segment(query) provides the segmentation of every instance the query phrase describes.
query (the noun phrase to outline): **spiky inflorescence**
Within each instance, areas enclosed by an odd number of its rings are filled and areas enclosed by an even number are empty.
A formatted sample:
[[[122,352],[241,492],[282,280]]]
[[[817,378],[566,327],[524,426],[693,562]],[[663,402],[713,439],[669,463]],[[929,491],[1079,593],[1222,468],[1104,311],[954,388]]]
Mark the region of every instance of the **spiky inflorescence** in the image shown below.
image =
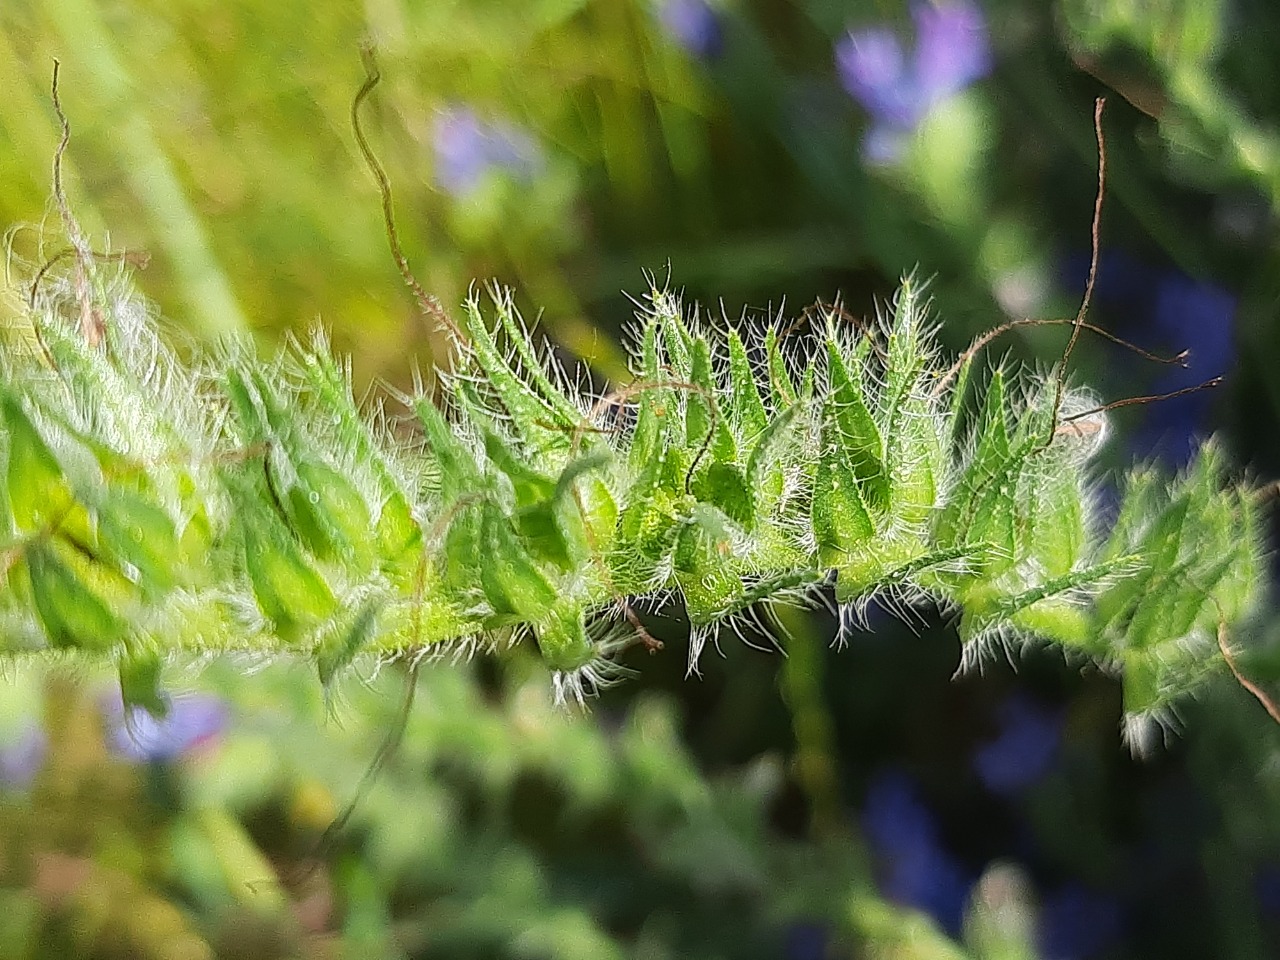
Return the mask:
[[[892,604],[927,598],[956,609],[970,660],[997,643],[1046,640],[1121,669],[1129,715],[1158,712],[1222,664],[1215,631],[1243,616],[1257,599],[1260,546],[1253,492],[1223,482],[1219,455],[1209,445],[1185,475],[1169,482],[1144,469],[1132,475],[1112,530],[1099,530],[1087,472],[1106,425],[1086,394],[1061,390],[1060,380],[997,370],[975,387],[970,359],[948,368],[934,349],[917,283],[905,280],[890,313],[860,331],[831,315],[800,351],[778,334],[712,336],[684,316],[676,298],[654,289],[636,331],[635,382],[606,397],[585,397],[534,345],[507,295],[494,296],[494,324],[470,301],[440,407],[422,392],[401,398],[418,421],[413,432],[393,428],[380,410],[360,410],[345,371],[320,339],[262,362],[241,344],[186,361],[165,343],[123,278],[98,274],[92,303],[66,284],[49,286],[7,332],[0,367],[3,570],[0,651],[10,654],[65,648],[118,659],[128,694],[146,703],[158,663],[171,654],[235,649],[311,656],[325,685],[357,657],[489,649],[530,632],[555,676],[557,696],[580,699],[621,675],[611,659],[631,629],[616,619],[627,598],[682,597],[692,627],[690,671],[709,637],[772,603],[806,601],[833,587],[846,623],[877,595]],[[106,339],[93,345],[62,315],[96,311]]]

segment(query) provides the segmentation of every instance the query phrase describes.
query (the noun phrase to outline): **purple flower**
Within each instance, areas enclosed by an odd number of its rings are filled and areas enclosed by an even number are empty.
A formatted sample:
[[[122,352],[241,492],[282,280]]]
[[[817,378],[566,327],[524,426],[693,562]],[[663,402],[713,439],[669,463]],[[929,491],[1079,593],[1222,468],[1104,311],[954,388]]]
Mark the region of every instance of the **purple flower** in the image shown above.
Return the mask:
[[[22,789],[29,785],[43,764],[48,746],[47,734],[37,720],[31,719],[18,730],[0,741],[0,788]]]
[[[226,706],[219,698],[205,694],[188,694],[168,700],[168,710],[163,718],[157,718],[141,706],[131,706],[126,710],[117,699],[104,706],[108,722],[108,743],[112,750],[125,759],[137,762],[156,762],[172,760],[211,741],[226,727],[228,718]]]
[[[992,62],[986,26],[981,10],[974,4],[957,0],[936,5],[924,3],[913,6],[912,13],[916,25],[917,41],[913,61],[916,87],[931,105],[955,94],[991,72]]]
[[[1037,926],[1040,954],[1043,960],[1085,960],[1105,950],[1122,934],[1122,919],[1121,906],[1115,899],[1073,883],[1043,898]]]
[[[958,861],[942,847],[935,820],[920,798],[913,780],[896,770],[877,774],[868,789],[862,816],[863,830],[881,869],[881,890],[889,899],[927,912],[951,935],[959,932],[971,879]]]
[[[659,18],[663,26],[672,38],[692,54],[703,59],[716,59],[723,50],[723,29],[717,12],[703,0],[667,0],[660,9]]]
[[[1062,718],[1061,712],[1045,706],[1022,694],[1013,694],[999,708],[1000,731],[997,737],[979,748],[973,759],[974,769],[988,790],[1001,795],[1012,794],[1042,778],[1052,765],[1059,746]]]
[[[445,190],[456,197],[462,197],[474,191],[491,170],[501,170],[520,182],[533,179],[541,168],[543,159],[536,143],[527,133],[510,124],[483,122],[471,108],[463,106],[451,106],[437,117],[433,132],[433,144],[436,165],[435,176],[437,183]]]
[[[907,73],[903,51],[898,38],[889,28],[876,27],[850,34],[836,44],[836,63],[845,89],[853,96],[878,120],[893,127],[908,128],[915,126],[923,115],[914,77]]]
[[[992,60],[985,22],[980,9],[966,0],[949,0],[940,4],[918,3],[911,6],[917,40],[909,61],[898,35],[884,25],[850,32],[835,44],[836,67],[844,89],[868,110],[874,121],[863,150],[871,162],[888,162],[900,155],[903,142],[934,106],[991,72]]]

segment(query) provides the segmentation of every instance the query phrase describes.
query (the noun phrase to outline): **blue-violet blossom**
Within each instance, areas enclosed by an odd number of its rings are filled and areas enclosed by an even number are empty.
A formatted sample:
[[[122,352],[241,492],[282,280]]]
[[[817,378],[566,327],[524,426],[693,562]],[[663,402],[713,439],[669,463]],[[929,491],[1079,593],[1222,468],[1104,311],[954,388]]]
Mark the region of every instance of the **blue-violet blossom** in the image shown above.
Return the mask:
[[[208,694],[190,694],[171,698],[165,717],[159,718],[140,706],[123,707],[117,699],[106,704],[104,710],[108,723],[108,743],[114,752],[125,759],[137,762],[157,762],[173,760],[213,740],[228,724],[228,710],[221,699]]]
[[[0,742],[0,788],[20,789],[29,785],[43,764],[48,749],[48,737],[38,720],[32,718]]]
[[[723,32],[719,14],[704,0],[665,0],[659,11],[659,19],[668,34],[694,56],[704,59],[713,59],[719,56],[723,49]]]
[[[510,124],[484,121],[469,107],[454,105],[443,110],[436,119],[433,131],[433,145],[435,157],[435,179],[441,188],[456,197],[464,197],[476,189],[490,170],[501,170],[520,182],[533,179],[541,169],[543,159],[536,143],[527,133]]]
[[[1063,717],[1060,711],[1044,705],[1021,693],[1015,693],[1004,701],[999,708],[1000,731],[996,737],[981,746],[974,755],[973,766],[979,778],[988,789],[997,794],[1010,795],[1040,780],[1049,770],[1056,756],[1059,745]]]
[[[958,935],[972,879],[959,862],[943,847],[936,822],[920,797],[914,782],[906,775],[896,770],[877,774],[868,788],[862,815],[863,830],[881,869],[881,890],[890,900],[928,912],[949,935]]]
[[[992,58],[985,20],[979,7],[967,0],[946,0],[940,3],[915,3],[911,9],[916,38],[909,58],[898,35],[889,27],[877,26],[851,31],[835,44],[835,63],[843,86],[871,115],[874,124],[864,143],[864,153],[870,162],[890,163],[900,155],[905,140],[934,106],[991,72]]]

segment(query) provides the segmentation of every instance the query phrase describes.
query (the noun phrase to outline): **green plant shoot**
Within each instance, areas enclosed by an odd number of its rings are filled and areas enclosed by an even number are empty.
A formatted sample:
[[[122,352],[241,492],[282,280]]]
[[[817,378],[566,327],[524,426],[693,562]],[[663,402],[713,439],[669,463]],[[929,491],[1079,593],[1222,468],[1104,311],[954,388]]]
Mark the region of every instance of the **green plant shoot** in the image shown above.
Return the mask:
[[[442,393],[389,397],[412,416],[393,422],[380,403],[361,409],[345,371],[321,337],[261,361],[243,344],[181,355],[160,333],[122,271],[92,265],[89,293],[66,278],[46,278],[21,322],[6,328],[0,358],[0,541],[3,545],[0,652],[11,656],[65,650],[116,660],[133,687],[164,658],[232,650],[312,658],[326,686],[356,659],[455,655],[531,639],[554,674],[556,697],[580,701],[621,676],[616,654],[638,637],[629,605],[678,599],[690,620],[689,672],[697,671],[707,640],[778,604],[808,604],[832,589],[846,630],[872,601],[936,604],[956,612],[968,663],[1021,642],[1051,643],[1119,672],[1129,716],[1159,715],[1225,665],[1218,629],[1241,621],[1259,601],[1262,547],[1256,493],[1225,479],[1222,455],[1209,443],[1183,475],[1168,480],[1143,467],[1128,476],[1116,521],[1103,529],[1091,469],[1107,425],[1089,392],[1002,366],[984,379],[938,356],[919,283],[905,279],[890,310],[860,330],[831,315],[802,341],[768,328],[712,333],[670,293],[652,288],[634,334],[634,382],[602,397],[585,393],[537,347],[505,292],[467,303]],[[101,318],[102,340],[93,344],[71,320],[87,308]]]

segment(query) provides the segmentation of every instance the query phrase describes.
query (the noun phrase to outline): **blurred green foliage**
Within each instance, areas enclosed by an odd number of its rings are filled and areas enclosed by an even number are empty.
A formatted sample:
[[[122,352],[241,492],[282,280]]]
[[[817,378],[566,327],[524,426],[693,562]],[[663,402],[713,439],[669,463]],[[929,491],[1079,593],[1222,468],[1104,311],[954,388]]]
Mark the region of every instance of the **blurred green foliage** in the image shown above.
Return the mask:
[[[503,676],[479,683],[471,669],[440,666],[423,671],[402,747],[331,847],[321,836],[394,716],[402,678],[386,672],[376,682],[349,685],[335,716],[321,700],[309,671],[278,666],[257,673],[249,684],[233,663],[213,664],[199,683],[229,698],[234,715],[225,737],[176,767],[131,768],[104,750],[92,684],[81,694],[63,680],[49,680],[50,759],[25,792],[2,800],[0,880],[6,909],[0,941],[5,957],[543,956],[586,959],[622,956],[779,956],[788,918],[840,916],[850,937],[872,897],[864,854],[846,834],[819,847],[770,834],[767,814],[784,782],[778,753],[708,779],[697,770],[666,698],[648,696],[595,724],[550,705],[543,673],[519,658],[505,663]],[[917,921],[912,957],[951,956],[953,952],[923,921]],[[896,913],[880,905],[879,923]]]

